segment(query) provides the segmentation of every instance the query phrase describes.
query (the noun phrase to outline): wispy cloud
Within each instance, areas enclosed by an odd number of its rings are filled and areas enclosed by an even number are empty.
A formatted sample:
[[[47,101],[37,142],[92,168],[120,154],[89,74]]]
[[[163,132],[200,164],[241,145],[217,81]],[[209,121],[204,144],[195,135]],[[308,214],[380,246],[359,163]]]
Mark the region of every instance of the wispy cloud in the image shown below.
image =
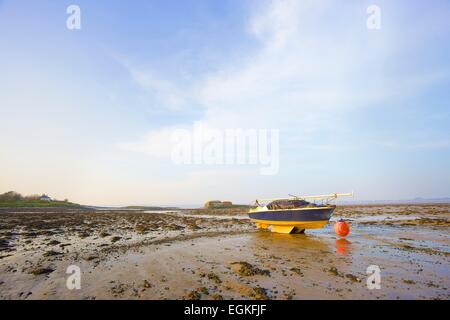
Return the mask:
[[[420,142],[411,143],[392,140],[388,141],[384,141],[379,143],[381,146],[400,151],[420,151],[427,150],[446,149],[450,149],[450,140],[436,140]]]
[[[322,130],[324,121],[329,121],[335,113],[346,112],[420,92],[446,75],[446,71],[440,73],[435,70],[417,73],[393,73],[384,66],[386,58],[398,51],[397,30],[383,30],[376,36],[365,28],[365,8],[357,4],[345,6],[347,10],[335,10],[342,5],[335,2],[301,1],[286,0],[265,2],[263,6],[255,8],[248,22],[246,31],[260,41],[260,50],[251,56],[242,51],[241,59],[223,64],[218,71],[207,73],[196,79],[189,88],[180,89],[177,85],[156,77],[151,72],[127,65],[131,75],[139,86],[154,93],[162,104],[169,109],[200,107],[204,109],[203,117],[195,120],[214,127],[244,126],[275,127],[285,130],[292,137],[297,136],[315,138],[313,133]],[[164,139],[165,135],[149,133],[142,141],[142,150],[147,149],[146,144],[153,145],[152,138]],[[410,39],[399,39],[408,44]],[[329,14],[340,11],[338,16]],[[389,28],[396,28],[395,22]]]

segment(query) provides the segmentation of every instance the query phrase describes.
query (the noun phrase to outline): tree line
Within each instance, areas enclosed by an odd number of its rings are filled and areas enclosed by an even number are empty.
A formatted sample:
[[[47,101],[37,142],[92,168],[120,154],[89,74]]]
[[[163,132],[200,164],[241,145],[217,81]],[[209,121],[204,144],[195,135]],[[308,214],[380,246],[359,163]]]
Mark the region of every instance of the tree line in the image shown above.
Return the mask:
[[[0,194],[0,201],[6,202],[7,201],[33,201],[40,200],[41,196],[41,195],[36,194],[24,196],[18,192],[12,191],[11,191],[1,194]],[[68,202],[67,198],[63,201]]]

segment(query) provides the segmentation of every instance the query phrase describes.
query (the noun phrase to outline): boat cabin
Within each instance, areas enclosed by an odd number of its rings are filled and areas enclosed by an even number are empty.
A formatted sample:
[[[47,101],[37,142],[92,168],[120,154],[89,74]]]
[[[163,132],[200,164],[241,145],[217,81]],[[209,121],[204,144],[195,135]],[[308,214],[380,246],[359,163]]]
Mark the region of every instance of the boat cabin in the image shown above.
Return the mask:
[[[291,209],[299,208],[316,207],[317,205],[304,200],[298,199],[283,199],[281,200],[277,200],[270,202],[266,207],[270,210]]]

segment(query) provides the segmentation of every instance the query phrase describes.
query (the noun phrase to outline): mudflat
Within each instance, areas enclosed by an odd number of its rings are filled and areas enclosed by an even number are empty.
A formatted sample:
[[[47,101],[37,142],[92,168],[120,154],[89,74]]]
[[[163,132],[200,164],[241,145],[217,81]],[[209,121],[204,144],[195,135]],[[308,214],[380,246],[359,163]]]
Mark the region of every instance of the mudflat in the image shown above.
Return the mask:
[[[0,299],[450,299],[450,204],[429,204],[424,205],[379,205],[338,207],[331,222],[324,228],[297,235],[277,234],[258,230],[248,219],[245,208],[232,209],[155,211],[135,210],[98,210],[79,208],[0,208]],[[332,221],[340,218],[346,219],[351,224],[351,234],[345,239],[338,239],[332,229]],[[67,289],[68,266],[80,267],[80,289]],[[367,273],[368,266],[376,266],[380,269],[379,280],[380,289],[369,289],[367,283],[371,273]]]

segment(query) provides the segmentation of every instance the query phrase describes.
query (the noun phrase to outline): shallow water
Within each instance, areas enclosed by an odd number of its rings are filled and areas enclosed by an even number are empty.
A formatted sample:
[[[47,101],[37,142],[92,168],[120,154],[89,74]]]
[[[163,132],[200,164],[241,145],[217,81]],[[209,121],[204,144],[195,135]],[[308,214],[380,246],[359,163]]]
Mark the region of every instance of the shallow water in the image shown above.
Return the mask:
[[[160,212],[162,211],[157,212],[153,211],[144,211],[147,213],[160,213],[167,214],[180,217],[194,218],[209,219],[226,220],[241,219],[245,220],[250,218],[245,214],[246,215],[224,215],[202,214],[195,214],[187,213],[183,211],[168,211]]]
[[[358,217],[343,219],[345,220],[357,222],[375,222],[388,221],[386,222],[393,221],[399,221],[416,220],[421,218],[417,216],[405,215],[394,215],[376,214],[378,215],[366,216],[356,216]],[[333,222],[337,221],[341,218],[335,217],[329,220]]]

